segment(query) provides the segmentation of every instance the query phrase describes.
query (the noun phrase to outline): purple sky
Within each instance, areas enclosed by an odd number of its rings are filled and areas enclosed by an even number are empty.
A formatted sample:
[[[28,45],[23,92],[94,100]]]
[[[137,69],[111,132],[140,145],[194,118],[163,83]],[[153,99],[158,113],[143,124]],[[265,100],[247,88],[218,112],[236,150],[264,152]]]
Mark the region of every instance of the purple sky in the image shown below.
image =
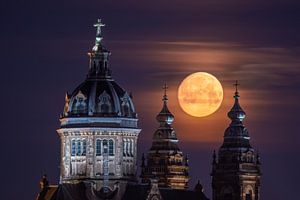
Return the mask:
[[[154,118],[161,108],[162,85],[166,81],[170,87],[169,94],[170,109],[175,116],[174,126],[177,132],[183,152],[189,154],[192,179],[189,186],[193,187],[198,178],[202,181],[207,195],[211,196],[210,183],[211,153],[221,145],[223,133],[230,122],[226,115],[233,102],[233,80],[240,79],[241,104],[247,114],[245,123],[250,133],[252,145],[260,151],[262,159],[262,200],[295,199],[299,197],[298,190],[300,175],[299,138],[300,106],[300,3],[292,0],[279,1],[275,0],[262,2],[257,0],[246,2],[235,0],[223,1],[211,0],[137,1],[88,1],[83,0],[63,1],[2,1],[0,6],[1,82],[2,111],[1,120],[3,141],[1,147],[4,156],[1,163],[2,195],[3,199],[34,199],[39,189],[38,182],[42,173],[46,172],[51,182],[56,183],[59,176],[59,139],[55,131],[59,126],[58,118],[63,109],[65,91],[71,92],[85,77],[88,67],[87,53],[94,43],[95,30],[92,26],[100,16],[106,25],[104,32],[104,44],[112,53],[110,66],[116,81],[125,89],[133,92],[135,105],[139,115],[142,131],[140,136],[139,155],[150,147],[152,134],[158,126]],[[215,114],[204,118],[196,118],[188,116],[180,109],[176,96],[179,84],[189,73],[204,71],[214,74],[221,82],[224,88],[224,102]]]

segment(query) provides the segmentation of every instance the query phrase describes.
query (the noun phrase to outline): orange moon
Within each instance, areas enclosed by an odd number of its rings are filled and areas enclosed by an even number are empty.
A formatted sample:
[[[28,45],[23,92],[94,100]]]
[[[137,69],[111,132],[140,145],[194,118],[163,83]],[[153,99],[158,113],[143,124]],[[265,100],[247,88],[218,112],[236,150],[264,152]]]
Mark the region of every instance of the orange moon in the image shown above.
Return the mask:
[[[219,80],[214,76],[208,73],[204,72],[196,72],[186,77],[181,83],[178,89],[178,100],[180,105],[184,112],[192,116],[197,117],[204,117],[210,115],[216,111],[217,111],[221,104],[223,100],[223,89],[221,84]]]

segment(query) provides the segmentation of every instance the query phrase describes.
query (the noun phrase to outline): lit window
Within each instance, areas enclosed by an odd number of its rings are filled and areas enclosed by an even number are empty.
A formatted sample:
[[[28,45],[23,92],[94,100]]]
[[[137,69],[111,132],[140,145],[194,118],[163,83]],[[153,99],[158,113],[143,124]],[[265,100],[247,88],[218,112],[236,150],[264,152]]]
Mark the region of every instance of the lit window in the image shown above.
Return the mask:
[[[103,154],[109,153],[108,152],[108,142],[105,138],[103,141]]]
[[[134,154],[134,149],[133,140],[131,138],[130,142],[131,146],[130,144],[130,151],[132,157]]]
[[[126,140],[126,155],[129,156],[130,154],[130,141],[128,140]]]
[[[96,141],[96,156],[100,156],[101,154],[101,141],[102,140],[98,139]]]
[[[80,156],[82,152],[81,145],[81,141],[79,140],[77,140],[77,146],[76,155],[79,156]]]
[[[83,148],[82,152],[82,156],[86,156],[86,141],[84,138],[82,146]]]
[[[108,148],[109,152],[109,155],[112,156],[114,155],[114,142],[111,138],[109,141],[109,150]]]
[[[76,143],[74,139],[73,138],[71,145],[71,156],[75,156],[76,154]]]
[[[127,149],[126,145],[127,147],[126,140],[126,139],[123,139],[123,156],[126,156],[126,147]]]

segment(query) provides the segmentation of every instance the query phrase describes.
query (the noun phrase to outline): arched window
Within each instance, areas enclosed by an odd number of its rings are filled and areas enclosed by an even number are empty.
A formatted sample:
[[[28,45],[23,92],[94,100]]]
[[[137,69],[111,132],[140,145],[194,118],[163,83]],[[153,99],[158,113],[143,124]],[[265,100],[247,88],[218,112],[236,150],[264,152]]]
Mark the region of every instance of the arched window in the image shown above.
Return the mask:
[[[75,156],[76,154],[76,141],[73,139],[71,143],[71,156]]]
[[[126,141],[126,156],[129,156],[130,154],[130,142],[128,138]]]
[[[253,193],[252,195],[253,188],[249,185],[248,185],[245,190],[245,200],[252,200],[253,198]]]
[[[131,113],[130,108],[130,98],[128,94],[127,95],[127,91],[121,99],[122,103],[121,102],[122,107],[122,110],[124,114],[124,116],[130,116]]]
[[[101,154],[101,141],[102,140],[98,139],[96,141],[96,156],[100,156]]]
[[[101,112],[106,113],[110,112],[109,111],[109,107],[110,108],[108,104],[102,104],[101,107]]]
[[[82,156],[86,156],[86,141],[87,140],[83,139],[82,144]]]
[[[108,142],[105,138],[103,141],[103,154],[109,153],[108,152]]]
[[[247,192],[249,193],[246,194],[246,200],[252,200],[252,191],[251,190]]]
[[[79,91],[75,98],[75,104],[74,111],[77,113],[83,113],[87,111],[87,107],[86,100],[87,99],[84,94],[80,91]]]
[[[77,142],[77,146],[76,153],[77,156],[81,156],[82,152],[81,146],[81,142],[78,138]]]
[[[105,113],[110,113],[111,111],[111,99],[109,94],[104,90],[101,95],[100,95],[98,99],[99,99],[98,108],[98,112]]]
[[[131,140],[133,139],[129,140],[129,154],[132,158],[133,154],[133,140]]]
[[[127,146],[126,139],[123,139],[123,156],[126,156],[126,152]]]
[[[114,142],[111,138],[109,141],[109,146],[108,151],[109,149],[109,155],[112,156],[114,155]]]

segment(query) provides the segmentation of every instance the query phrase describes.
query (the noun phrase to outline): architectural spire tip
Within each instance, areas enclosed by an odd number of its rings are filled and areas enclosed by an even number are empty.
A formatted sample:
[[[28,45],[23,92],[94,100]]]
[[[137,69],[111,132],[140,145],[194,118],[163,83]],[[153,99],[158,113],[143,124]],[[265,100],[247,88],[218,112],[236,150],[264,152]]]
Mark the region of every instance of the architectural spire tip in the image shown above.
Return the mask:
[[[97,23],[94,24],[94,27],[98,28],[96,29],[96,33],[95,46],[93,48],[94,51],[96,51],[100,48],[98,47],[101,46],[101,42],[103,38],[102,36],[102,32],[101,28],[105,26],[106,25],[102,23],[100,18],[99,20],[98,18]]]
[[[237,79],[233,85],[235,86],[235,97],[234,95],[235,99],[237,97],[239,97],[238,86],[240,85],[238,81]]]
[[[163,87],[164,91],[163,101],[166,102],[168,100],[167,95],[167,91],[168,87],[166,83],[165,83]]]

